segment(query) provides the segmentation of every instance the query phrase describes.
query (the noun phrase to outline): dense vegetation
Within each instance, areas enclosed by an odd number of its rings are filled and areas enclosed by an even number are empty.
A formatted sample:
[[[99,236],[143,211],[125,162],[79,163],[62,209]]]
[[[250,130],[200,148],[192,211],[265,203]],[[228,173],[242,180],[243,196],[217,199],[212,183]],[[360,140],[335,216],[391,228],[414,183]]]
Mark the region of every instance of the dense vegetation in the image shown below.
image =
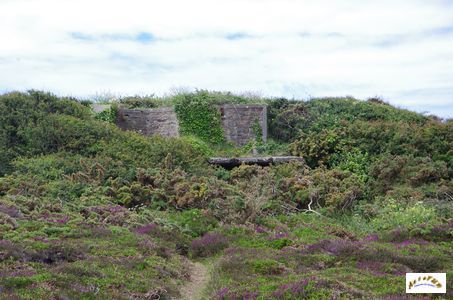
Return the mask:
[[[447,287],[453,285],[453,168],[453,122],[394,108],[378,99],[363,101],[347,98],[294,101],[283,99],[249,99],[229,94],[201,91],[165,99],[130,97],[114,103],[111,110],[97,115],[92,112],[88,101],[57,97],[49,93],[30,91],[26,93],[11,93],[0,96],[0,294],[3,298],[38,299],[157,299],[180,298],[180,286],[189,280],[192,261],[203,262],[210,270],[210,280],[203,292],[208,299],[296,299],[405,298],[405,272],[447,272]],[[251,101],[268,104],[270,142],[263,144],[258,138],[240,149],[225,142],[214,106],[223,102],[246,103]],[[184,136],[180,138],[145,137],[120,130],[112,123],[117,105],[148,108],[175,103]],[[230,171],[209,166],[206,159],[210,155],[250,155],[252,150],[262,154],[292,154],[304,157],[306,163],[293,163],[261,167],[243,165]]]

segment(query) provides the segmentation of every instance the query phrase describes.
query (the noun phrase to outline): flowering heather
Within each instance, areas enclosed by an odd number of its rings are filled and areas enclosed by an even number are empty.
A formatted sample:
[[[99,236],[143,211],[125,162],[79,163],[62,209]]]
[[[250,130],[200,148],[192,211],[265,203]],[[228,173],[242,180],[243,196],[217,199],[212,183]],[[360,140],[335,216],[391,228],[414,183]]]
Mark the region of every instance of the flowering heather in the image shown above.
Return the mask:
[[[224,250],[225,255],[234,256],[239,256],[243,257],[248,256],[256,256],[262,254],[257,248],[253,248],[235,247],[229,247]]]
[[[127,209],[122,206],[118,205],[104,205],[102,206],[97,206],[91,207],[90,206],[89,211],[94,212],[98,214],[104,215],[105,214],[111,214],[129,211]]]
[[[290,235],[286,232],[278,232],[272,236],[271,236],[267,239],[271,240],[275,240],[277,239],[288,238],[289,236]]]
[[[306,288],[309,282],[308,278],[298,282],[286,284],[282,285],[277,288],[277,290],[272,293],[272,297],[276,298],[277,299],[283,299],[286,297],[297,297],[295,296],[302,298],[307,296]]]
[[[28,277],[37,274],[35,270],[31,269],[18,269],[20,270],[16,270],[3,274],[4,273],[0,273],[0,277]]]
[[[231,292],[228,288],[222,288],[216,292],[215,299],[222,300],[231,299],[252,300],[256,299],[260,296],[260,292],[255,291],[255,292],[246,291],[241,294],[242,293],[239,294]]]
[[[34,237],[32,238],[33,240],[45,243],[49,243],[50,241],[45,237],[39,236]]]
[[[227,255],[232,255],[244,253],[245,249],[244,248],[236,247],[230,247],[226,249],[225,249],[224,253]]]
[[[44,213],[46,214],[43,214],[42,218],[44,221],[52,223],[65,224],[70,220],[70,217],[68,215],[54,214]]]
[[[383,300],[410,300],[414,299],[414,297],[406,295],[392,295],[394,296],[389,296],[381,298]],[[432,297],[425,296],[421,296],[416,298],[418,300],[430,300],[431,298]]]
[[[453,239],[453,221],[449,221],[448,223],[437,226],[431,229],[430,233],[427,235],[426,239],[434,241],[448,241]]]
[[[250,300],[257,299],[259,297],[260,293],[258,292],[249,292],[247,291],[242,294],[242,297],[239,298],[245,300]]]
[[[382,272],[383,263],[371,261],[361,261],[357,263],[357,268],[362,270],[366,270],[373,273],[373,274],[380,275],[384,275],[384,272]]]
[[[391,266],[391,270],[390,270],[386,273],[390,273],[397,276],[403,276],[407,273],[410,273],[412,270],[406,266],[399,264],[394,264]]]
[[[118,226],[124,225],[131,212],[124,207],[117,205],[103,205],[101,206],[97,206],[91,207],[87,209],[88,215],[90,212],[97,214],[100,222],[115,225],[120,225]]]
[[[5,204],[0,204],[0,212],[8,215],[13,218],[17,218],[22,217],[22,214],[19,209],[16,208],[16,207],[4,205]]]
[[[93,237],[105,237],[110,236],[112,235],[112,231],[103,226],[94,226],[90,228],[92,238]]]
[[[376,234],[371,234],[367,236],[362,239],[363,241],[368,242],[374,242],[379,240],[379,236]]]
[[[228,294],[229,293],[229,289],[227,288],[222,288],[216,292],[216,299],[222,300],[225,299],[225,298]]]
[[[19,245],[14,244],[11,242],[7,240],[0,240],[0,261],[7,260],[5,259],[11,258],[20,259],[24,257],[24,249]]]
[[[315,244],[308,246],[305,251],[309,253],[316,251],[324,251],[334,255],[339,256],[351,255],[357,252],[362,246],[361,242],[356,242],[347,240],[335,239],[330,240],[323,240]]]
[[[207,233],[200,238],[193,240],[190,247],[192,253],[194,257],[203,257],[212,255],[224,249],[228,245],[228,241],[226,237],[219,233]]]
[[[136,234],[148,234],[156,231],[158,226],[154,223],[151,223],[144,226],[140,227],[139,227],[134,230]]]
[[[423,245],[430,244],[426,241],[417,239],[409,239],[399,242],[393,242],[393,243],[397,249],[403,248],[408,246],[411,245],[416,244]]]
[[[6,249],[13,246],[12,242],[11,242],[7,240],[2,240],[4,239],[0,240],[0,249]]]
[[[320,280],[316,280],[315,287],[318,288],[325,288],[329,287],[330,284],[329,283],[327,280],[319,279]],[[316,278],[312,278],[313,280]]]
[[[149,251],[153,251],[157,249],[158,247],[158,245],[151,241],[147,240],[143,240],[138,243],[139,248],[140,248],[148,252]]]
[[[397,228],[389,232],[389,240],[397,242],[398,241],[402,241],[408,238],[409,234],[408,230],[404,228],[400,227]]]
[[[255,232],[258,233],[267,233],[268,231],[265,227],[261,226],[259,226],[259,225],[255,227]]]

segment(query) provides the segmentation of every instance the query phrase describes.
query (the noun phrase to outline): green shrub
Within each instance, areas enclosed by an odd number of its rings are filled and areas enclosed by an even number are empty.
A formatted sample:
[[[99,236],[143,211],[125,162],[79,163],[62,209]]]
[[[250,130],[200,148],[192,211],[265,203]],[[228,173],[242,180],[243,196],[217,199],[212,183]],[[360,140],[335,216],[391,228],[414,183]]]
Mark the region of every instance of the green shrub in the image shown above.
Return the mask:
[[[138,108],[153,108],[158,107],[160,103],[159,104],[160,101],[153,96],[155,95],[151,95],[149,96],[139,96],[125,97],[120,99],[120,103],[125,106],[131,109]]]
[[[268,275],[275,275],[280,274],[283,270],[283,269],[279,264],[277,261],[269,259],[258,259],[254,260],[248,261],[248,264],[253,272],[257,274]]]
[[[356,175],[347,171],[335,169],[330,170],[316,169],[310,177],[312,184],[310,188],[310,192],[314,203],[323,207],[328,207],[332,212],[340,210],[340,211],[352,208],[364,195],[365,186],[362,180]]]
[[[332,159],[333,163],[333,167],[356,174],[363,182],[367,182],[368,178],[370,161],[371,160],[368,154],[360,152],[358,149],[356,149],[349,151],[335,154]]]
[[[207,143],[200,139],[194,136],[185,136],[181,139],[185,142],[186,142],[191,145],[195,152],[203,154],[203,156],[208,157],[213,156],[214,152],[212,148]]]
[[[370,185],[373,195],[379,195],[390,190],[400,189],[404,186],[408,191],[411,187],[419,193],[426,194],[421,190],[426,185],[434,183],[438,184],[447,179],[449,174],[447,164],[443,161],[434,161],[429,157],[415,157],[406,155],[398,156],[385,155],[378,158],[370,167],[370,174],[371,180]]]
[[[371,225],[378,231],[384,231],[401,227],[409,230],[415,230],[422,224],[426,224],[429,228],[440,223],[436,215],[434,208],[428,206],[421,202],[418,202],[412,205],[408,206],[401,205],[393,199],[386,199],[384,206],[380,208],[378,214],[371,221]]]
[[[190,210],[186,210],[174,215],[173,217],[176,223],[181,227],[183,231],[188,233],[194,237],[199,237],[208,232],[213,230],[217,225],[217,221],[213,218],[208,215],[203,213],[200,209],[192,209]]]
[[[90,120],[81,120],[76,117],[53,114],[55,115],[49,115],[35,126],[26,128],[22,131],[24,142],[26,144],[30,154],[51,153],[59,151],[67,151],[84,154],[92,154],[99,151],[98,143],[103,140],[110,140],[116,134],[118,130],[111,126],[102,125],[96,121]]]
[[[308,114],[305,104],[298,101],[290,101],[284,98],[279,98],[269,101],[268,106],[268,129],[269,137],[281,142],[290,142],[297,138],[306,126]]]
[[[291,144],[291,153],[294,155],[303,157],[308,165],[311,167],[316,167],[320,165],[325,165],[330,166],[332,163],[332,158],[342,153],[345,149],[345,132],[340,129],[333,129],[329,130],[323,130],[320,132],[315,132],[303,133],[299,139]]]
[[[290,246],[292,243],[291,239],[287,238],[278,238],[280,239],[276,239],[271,243],[271,247],[275,249],[281,249],[285,247]]]
[[[58,116],[76,119],[87,120],[91,117],[90,110],[73,99],[65,98],[58,98],[53,94],[35,91],[32,90],[26,93],[20,93],[16,92],[5,94],[0,96],[0,175],[4,174],[11,171],[11,161],[19,156],[26,156],[39,154],[42,149],[35,149],[36,143],[45,143],[45,141],[37,141],[38,138],[45,137],[47,131],[53,131],[53,128],[42,128],[41,123],[55,116]],[[31,136],[36,132],[40,126],[40,136]]]

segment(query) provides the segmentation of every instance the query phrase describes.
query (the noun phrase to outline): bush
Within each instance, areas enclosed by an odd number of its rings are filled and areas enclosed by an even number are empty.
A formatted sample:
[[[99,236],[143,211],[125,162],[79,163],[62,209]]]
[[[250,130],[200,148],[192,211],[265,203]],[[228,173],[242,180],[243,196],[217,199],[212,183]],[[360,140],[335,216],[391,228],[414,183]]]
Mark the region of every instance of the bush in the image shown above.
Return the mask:
[[[277,275],[282,273],[283,269],[277,261],[269,259],[256,259],[258,260],[254,260],[248,261],[248,264],[253,272],[257,274],[268,275]]]
[[[325,129],[320,132],[315,132],[303,133],[299,139],[291,144],[291,153],[294,155],[303,157],[308,165],[311,167],[316,167],[320,165],[332,166],[332,158],[345,150],[345,132],[340,129]]]
[[[34,155],[42,153],[53,153],[59,151],[68,151],[87,155],[95,153],[99,151],[98,143],[103,140],[109,141],[117,132],[115,128],[101,124],[95,121],[89,120],[81,120],[71,116],[55,115],[49,115],[35,126],[27,128],[23,130],[24,141],[30,150],[30,154]]]
[[[0,96],[0,175],[4,174],[11,171],[11,161],[18,156],[26,156],[39,153],[39,149],[34,148],[34,143],[43,143],[43,141],[37,141],[38,136],[30,137],[30,131],[39,126],[42,121],[46,120],[49,116],[58,115],[70,116],[74,118],[86,120],[90,118],[91,114],[89,108],[85,107],[72,99],[66,98],[60,99],[50,93],[46,93],[35,91],[30,91],[26,93],[20,93],[16,92],[5,94]],[[52,128],[45,128],[41,130],[52,130]],[[41,135],[45,137],[45,133]]]
[[[415,230],[422,224],[425,224],[432,228],[440,223],[436,216],[435,209],[424,205],[423,203],[419,202],[409,206],[399,205],[394,199],[386,199],[384,205],[380,210],[376,217],[371,220],[372,225],[376,231],[385,231],[400,227],[406,228],[410,231]]]
[[[125,97],[120,99],[120,103],[125,106],[131,109],[138,108],[154,108],[159,106],[159,102],[160,102],[158,99],[154,98],[154,94],[149,96],[139,96]]]
[[[200,238],[193,240],[190,246],[190,251],[193,257],[206,257],[211,256],[219,252],[228,246],[228,241],[226,237],[219,233],[206,233]]]
[[[308,116],[307,108],[304,104],[297,101],[289,101],[283,98],[271,100],[268,104],[268,121],[269,137],[281,142],[291,142],[299,136],[306,123]]]
[[[347,171],[335,169],[329,170],[318,169],[314,170],[309,179],[312,183],[310,189],[310,193],[314,203],[321,206],[330,208],[330,211],[344,210],[352,208],[364,195],[365,186],[362,180],[356,175]]]
[[[186,136],[182,137],[183,141],[188,143],[193,148],[195,152],[199,153],[206,157],[209,157],[214,155],[214,151],[212,149],[207,143],[200,139],[194,136]]]
[[[403,185],[409,187],[420,187],[423,185],[434,183],[448,178],[448,171],[447,164],[443,161],[434,161],[428,157],[416,157],[407,155],[397,156],[384,155],[380,157],[370,166],[371,186],[374,195],[379,195],[397,187],[399,185]]]
[[[181,227],[183,232],[187,232],[194,237],[198,237],[203,235],[213,229],[217,226],[217,221],[213,218],[206,214],[203,214],[202,210],[196,209],[192,209],[190,210],[186,210],[174,216],[176,223]]]

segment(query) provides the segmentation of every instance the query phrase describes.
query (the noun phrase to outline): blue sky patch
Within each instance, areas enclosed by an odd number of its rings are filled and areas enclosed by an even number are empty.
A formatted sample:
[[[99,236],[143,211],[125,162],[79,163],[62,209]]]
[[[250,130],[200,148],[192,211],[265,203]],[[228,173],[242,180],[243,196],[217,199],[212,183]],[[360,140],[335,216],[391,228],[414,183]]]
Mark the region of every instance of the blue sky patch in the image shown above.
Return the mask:
[[[85,41],[92,41],[94,39],[93,36],[79,32],[73,32],[69,34],[73,39]]]
[[[141,33],[137,34],[136,39],[139,42],[143,43],[147,43],[151,42],[155,40],[155,36],[153,34],[146,32],[139,32]]]
[[[80,32],[72,32],[70,34],[71,38],[82,41],[94,41],[98,40],[105,41],[131,41],[143,43],[149,43],[156,40],[155,36],[148,32],[140,32],[136,34],[130,34],[116,33],[96,35],[92,35]]]
[[[226,36],[225,38],[232,41],[236,40],[240,40],[245,39],[252,38],[252,36],[248,34],[241,32],[237,32],[235,33],[231,33],[227,35]]]

